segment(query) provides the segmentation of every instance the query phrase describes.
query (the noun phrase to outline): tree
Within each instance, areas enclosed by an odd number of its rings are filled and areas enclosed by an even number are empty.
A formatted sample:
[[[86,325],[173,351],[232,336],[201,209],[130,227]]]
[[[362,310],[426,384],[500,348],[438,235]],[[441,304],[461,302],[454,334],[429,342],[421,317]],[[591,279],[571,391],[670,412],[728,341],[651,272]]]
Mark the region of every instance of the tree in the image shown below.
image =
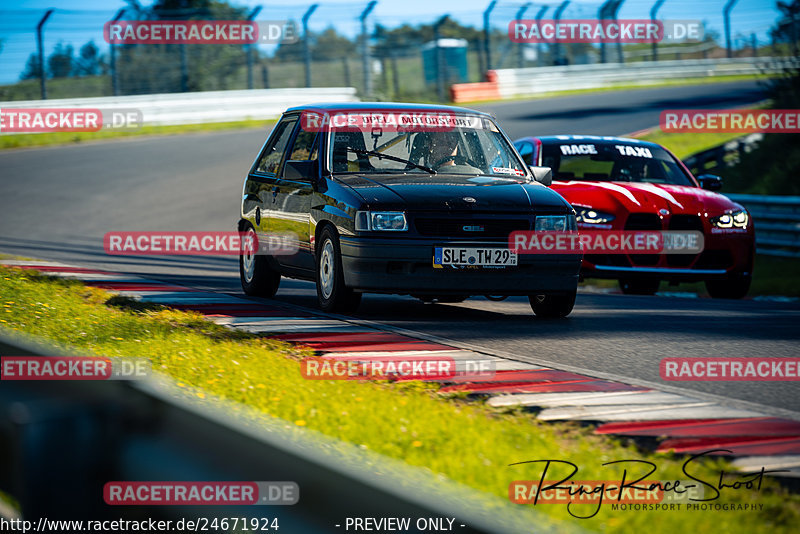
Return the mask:
[[[67,77],[71,75],[73,71],[73,47],[70,45],[64,45],[61,43],[57,44],[53,53],[47,58],[48,72],[51,78],[56,78]]]
[[[121,45],[116,48],[119,87],[124,94],[140,94],[183,91],[220,90],[227,89],[235,82],[245,63],[245,55],[242,46],[222,44],[196,45],[164,44],[160,45]],[[157,0],[153,6],[136,10],[135,17],[141,20],[245,20],[247,13],[246,8],[237,8],[223,2],[208,0]]]
[[[74,71],[73,75],[81,76],[98,75],[101,71],[101,61],[98,48],[93,41],[89,41],[80,48],[79,53],[79,57],[75,60]]]
[[[354,55],[356,51],[356,47],[355,43],[340,34],[331,26],[313,39],[312,48],[312,59],[320,61],[326,61]]]
[[[20,76],[20,80],[36,79],[40,77],[40,73],[39,56],[37,53],[31,53],[27,61],[25,69],[23,71]]]
[[[373,35],[376,42],[374,53],[377,57],[385,57],[393,55],[408,55],[408,53],[417,53],[421,45],[434,39],[434,29],[433,24],[422,24],[415,27],[408,24],[404,24],[396,28],[390,29],[378,24]],[[464,39],[471,43],[483,40],[483,32],[471,26],[464,26],[451,18],[447,18],[439,28],[439,37],[444,38],[453,38]]]
[[[273,56],[274,60],[280,62],[296,62],[303,61],[304,55],[303,36],[298,41],[291,43],[280,43]],[[309,37],[313,40],[313,32],[309,32]]]

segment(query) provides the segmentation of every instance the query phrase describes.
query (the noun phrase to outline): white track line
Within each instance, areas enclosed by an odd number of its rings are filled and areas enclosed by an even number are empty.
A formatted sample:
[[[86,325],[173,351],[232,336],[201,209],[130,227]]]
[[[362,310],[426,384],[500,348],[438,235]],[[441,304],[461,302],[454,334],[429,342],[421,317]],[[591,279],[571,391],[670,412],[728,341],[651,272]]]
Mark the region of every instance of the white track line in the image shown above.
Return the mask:
[[[728,408],[712,403],[702,402],[686,403],[656,405],[598,406],[584,407],[584,406],[548,408],[538,414],[539,419],[548,421],[559,420],[575,420],[611,422],[668,420],[689,419],[712,419],[759,417],[766,417],[761,413]]]
[[[629,392],[613,392],[557,393],[524,394],[510,395],[503,395],[491,398],[488,403],[495,407],[520,405],[527,406],[558,407],[563,406],[596,406],[664,404],[695,403],[700,402],[698,399],[656,391],[631,391]]]

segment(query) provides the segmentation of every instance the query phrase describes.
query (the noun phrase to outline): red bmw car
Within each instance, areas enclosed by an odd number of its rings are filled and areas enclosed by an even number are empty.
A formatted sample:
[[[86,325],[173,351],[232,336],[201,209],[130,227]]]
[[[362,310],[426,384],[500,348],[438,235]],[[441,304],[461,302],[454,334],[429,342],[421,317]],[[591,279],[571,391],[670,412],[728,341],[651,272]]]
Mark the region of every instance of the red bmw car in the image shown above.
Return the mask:
[[[562,195],[576,210],[579,229],[605,230],[697,230],[704,234],[704,250],[698,254],[588,254],[583,257],[582,277],[617,279],[623,292],[630,294],[654,294],[662,281],[677,282],[704,281],[710,295],[716,298],[743,298],[751,284],[755,245],[753,221],[746,209],[723,195],[712,191],[721,189],[721,178],[711,175],[694,176],[678,158],[658,144],[625,138],[569,135],[520,138],[514,144],[528,165],[551,167],[553,174],[552,188]]]

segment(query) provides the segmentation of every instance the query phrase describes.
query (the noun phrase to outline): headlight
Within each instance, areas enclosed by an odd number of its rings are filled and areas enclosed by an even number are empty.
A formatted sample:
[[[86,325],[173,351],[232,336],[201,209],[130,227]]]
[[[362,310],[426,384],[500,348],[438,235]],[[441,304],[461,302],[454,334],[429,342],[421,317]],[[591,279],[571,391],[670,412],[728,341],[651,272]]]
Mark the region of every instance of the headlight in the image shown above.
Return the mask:
[[[577,222],[589,224],[602,224],[610,222],[616,219],[614,215],[601,212],[588,208],[575,206]]]
[[[568,231],[573,230],[576,228],[574,215],[570,214],[571,215],[545,216],[537,216],[535,219],[535,231]]]
[[[738,211],[727,213],[721,215],[710,219],[710,223],[714,226],[720,228],[731,228],[735,227],[742,228],[746,228],[749,223],[749,214],[744,210],[738,210]]]
[[[355,221],[355,229],[358,231],[407,231],[408,227],[406,218],[404,212],[385,212],[357,211]]]

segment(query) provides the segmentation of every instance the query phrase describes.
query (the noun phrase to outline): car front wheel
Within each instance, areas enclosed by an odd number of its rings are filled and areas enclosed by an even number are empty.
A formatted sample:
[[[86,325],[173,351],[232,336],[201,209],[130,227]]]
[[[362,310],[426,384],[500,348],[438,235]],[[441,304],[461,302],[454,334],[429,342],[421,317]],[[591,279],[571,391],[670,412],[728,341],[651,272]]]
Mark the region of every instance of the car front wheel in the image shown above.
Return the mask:
[[[744,276],[741,275],[727,280],[708,280],[705,284],[709,294],[712,298],[733,299],[740,299],[746,296],[751,284],[752,276],[748,275]]]
[[[258,255],[252,251],[244,251],[239,257],[239,267],[241,283],[244,293],[251,296],[270,297],[274,296],[277,291],[281,278],[280,274],[269,266],[267,257],[263,255]],[[246,239],[250,239],[250,242],[257,243],[256,234],[252,226],[248,226],[246,233]]]
[[[530,305],[536,317],[545,319],[552,318],[563,318],[570,314],[574,306],[576,295],[576,291],[567,294],[555,295],[530,295],[529,298]]]
[[[341,253],[338,238],[329,226],[321,232],[317,257],[316,284],[318,299],[321,308],[327,312],[353,312],[358,308],[362,295],[345,286],[341,257]]]

